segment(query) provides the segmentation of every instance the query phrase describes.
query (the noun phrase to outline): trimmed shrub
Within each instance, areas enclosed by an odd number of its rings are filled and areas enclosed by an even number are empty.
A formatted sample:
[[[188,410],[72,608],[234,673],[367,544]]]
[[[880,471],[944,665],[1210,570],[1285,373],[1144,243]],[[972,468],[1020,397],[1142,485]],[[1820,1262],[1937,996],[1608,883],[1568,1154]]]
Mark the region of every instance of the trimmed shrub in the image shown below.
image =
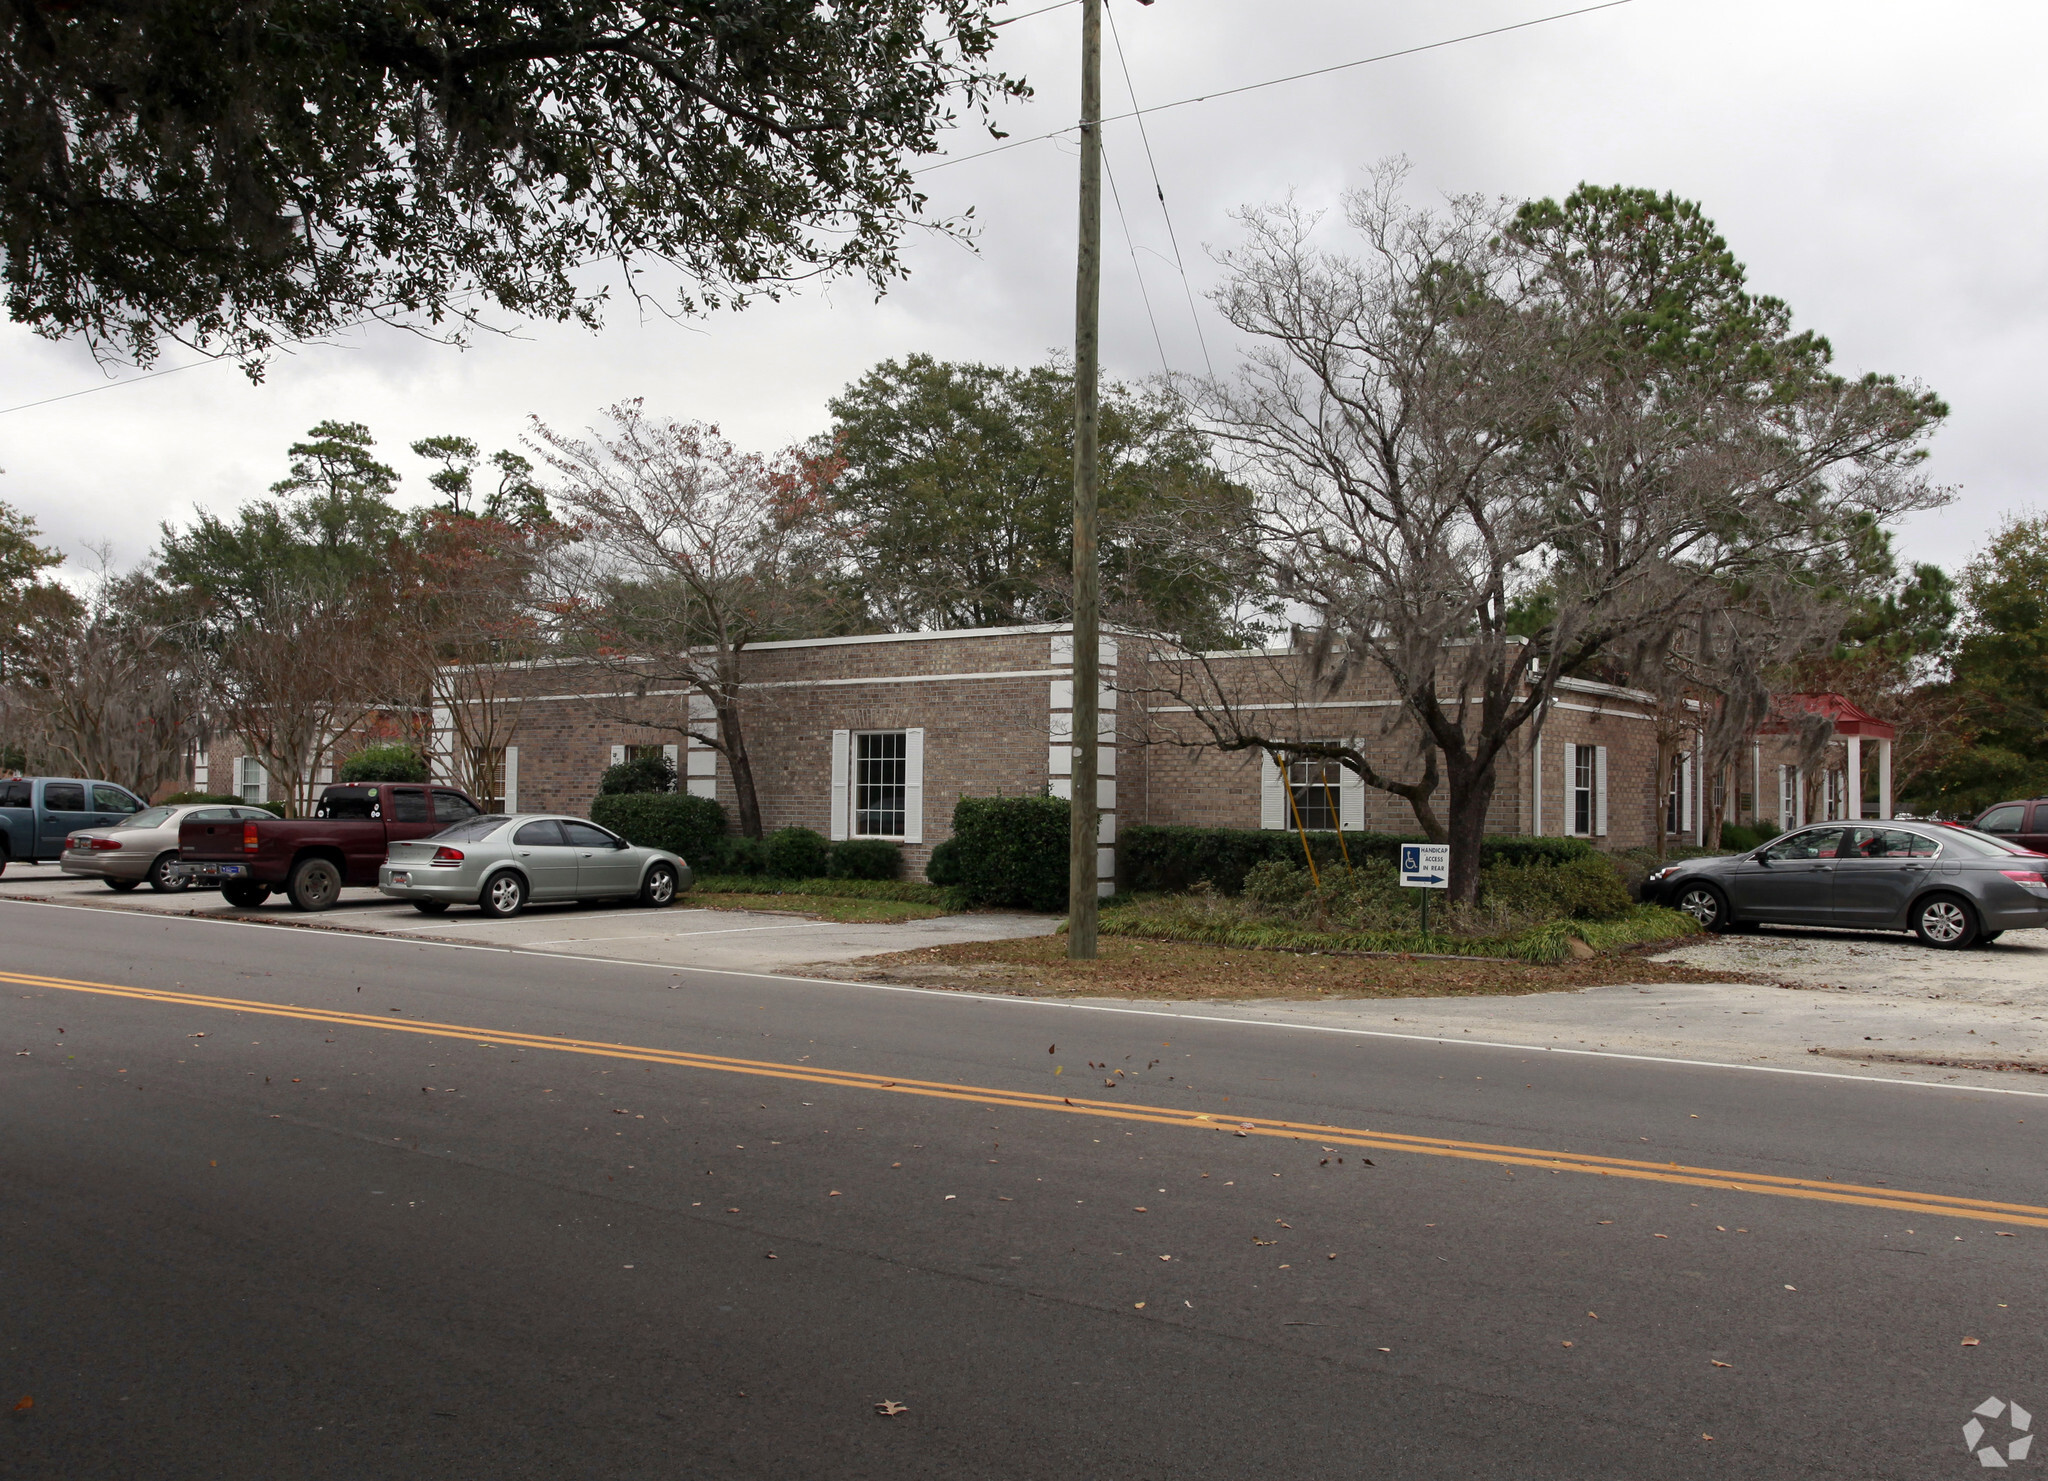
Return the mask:
[[[895,880],[901,872],[902,858],[900,844],[880,839],[850,839],[832,843],[829,847],[829,873],[832,878],[850,880]]]
[[[1748,826],[1731,823],[1723,823],[1720,834],[1720,846],[1722,850],[1733,852],[1747,852],[1755,850],[1779,835],[1781,830],[1764,823]]]
[[[730,875],[754,877],[764,876],[769,873],[767,845],[764,840],[739,836],[730,836],[719,840],[717,872]]]
[[[278,804],[249,802],[235,795],[188,791],[170,795],[159,800],[155,805],[171,806],[193,804],[228,805],[259,808],[281,817],[283,812]]]
[[[673,793],[676,789],[676,777],[674,769],[665,756],[657,754],[635,758],[608,767],[601,777],[598,790],[600,795],[628,795],[652,793]]]
[[[388,744],[368,747],[348,758],[337,770],[336,781],[343,784],[374,783],[425,783],[430,779],[427,761],[415,747],[405,744]]]
[[[1243,891],[1248,873],[1257,865],[1271,860],[1291,868],[1304,865],[1302,835],[1289,831],[1135,825],[1120,830],[1118,855],[1126,889],[1140,891],[1183,891],[1204,880],[1226,896]],[[1559,864],[1598,856],[1590,842],[1581,838],[1503,836],[1486,838],[1481,847],[1481,866]],[[1336,832],[1309,832],[1306,838],[1319,870],[1342,867],[1346,850],[1353,865],[1394,864],[1402,843],[1424,842],[1420,837],[1374,833],[1344,833],[1341,848]]]
[[[1063,909],[1068,897],[1071,805],[1061,799],[1049,797],[959,798],[953,815],[952,861],[959,874],[958,884],[971,904],[1049,911]]]
[[[963,884],[964,876],[959,843],[956,838],[948,838],[933,847],[926,864],[925,876],[932,884],[943,887],[955,887]]]
[[[809,879],[826,877],[830,864],[830,846],[825,838],[814,830],[802,827],[786,827],[770,835],[766,841],[767,872],[773,876],[788,879]]]
[[[642,793],[598,795],[589,811],[593,821],[616,832],[637,846],[660,848],[679,854],[699,873],[718,864],[725,821],[723,808],[715,801],[686,794]]]

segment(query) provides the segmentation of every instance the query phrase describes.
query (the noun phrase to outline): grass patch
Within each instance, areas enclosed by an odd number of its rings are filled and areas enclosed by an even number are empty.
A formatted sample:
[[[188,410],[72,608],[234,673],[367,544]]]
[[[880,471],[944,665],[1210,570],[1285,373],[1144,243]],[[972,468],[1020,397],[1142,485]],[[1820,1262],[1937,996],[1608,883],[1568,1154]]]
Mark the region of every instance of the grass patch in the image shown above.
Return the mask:
[[[934,918],[950,912],[938,906],[898,900],[849,898],[816,894],[771,894],[759,891],[737,892],[697,888],[679,897],[676,904],[689,908],[804,914],[843,923],[893,923]]]
[[[954,914],[968,907],[957,889],[911,880],[870,880],[839,878],[784,879],[761,876],[700,874],[695,877],[692,894],[815,896],[848,899],[902,902],[936,907],[941,911]]]
[[[1623,952],[1538,964],[1509,959],[1472,957],[1462,960],[1307,955],[1183,942],[1103,937],[1095,962],[1069,962],[1063,935],[959,944],[869,957],[829,971],[866,980],[1040,997],[1101,997],[1160,1001],[1393,999],[1557,992],[1618,983],[1768,981],[1745,974],[1655,962]]]
[[[1552,963],[1571,957],[1574,938],[1598,953],[1640,944],[1681,940],[1698,934],[1699,928],[1689,916],[1657,906],[1639,905],[1610,920],[1554,920],[1493,936],[1400,930],[1317,930],[1290,921],[1262,919],[1240,903],[1199,895],[1143,896],[1101,911],[1100,935],[1299,953],[1414,953]]]

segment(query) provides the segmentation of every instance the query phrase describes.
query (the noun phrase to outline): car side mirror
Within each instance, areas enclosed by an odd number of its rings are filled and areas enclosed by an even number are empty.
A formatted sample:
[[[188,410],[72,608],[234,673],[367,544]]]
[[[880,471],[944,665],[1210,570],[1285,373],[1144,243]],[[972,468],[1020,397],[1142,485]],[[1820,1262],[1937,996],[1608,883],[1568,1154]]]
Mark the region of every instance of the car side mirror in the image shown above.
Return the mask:
[[[632,847],[628,841],[621,839],[614,839],[612,845],[614,851],[622,851]]]
[[[1768,854],[1768,850],[1760,850],[1751,855],[1754,861],[1764,865],[1768,865],[1772,862]]]

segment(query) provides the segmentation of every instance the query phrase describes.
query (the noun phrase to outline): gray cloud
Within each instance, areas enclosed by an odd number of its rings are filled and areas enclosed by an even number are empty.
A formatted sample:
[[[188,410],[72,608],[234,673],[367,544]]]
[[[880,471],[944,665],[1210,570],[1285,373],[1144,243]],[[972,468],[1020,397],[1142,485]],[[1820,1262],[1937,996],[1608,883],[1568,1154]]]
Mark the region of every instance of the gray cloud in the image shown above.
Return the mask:
[[[1791,7],[1741,0],[1705,7],[1641,0],[1616,10],[1155,115],[1150,139],[1214,354],[1226,364],[1235,342],[1200,296],[1217,276],[1205,248],[1234,240],[1230,210],[1293,192],[1306,203],[1332,203],[1379,158],[1407,156],[1415,193],[1562,194],[1582,179],[1668,188],[1703,201],[1760,289],[1788,299],[1803,324],[1830,336],[1844,370],[1893,372],[1932,385],[1956,410],[1934,447],[1933,473],[1962,493],[1955,508],[1914,522],[1901,546],[1910,557],[1960,564],[2003,513],[2036,499],[2034,386],[2045,331],[2042,168],[2048,147],[2035,61],[2048,37],[2048,12],[2014,3],[1927,8],[1841,0]],[[923,235],[909,243],[910,279],[882,299],[846,282],[699,321],[678,322],[619,303],[601,335],[540,324],[458,353],[387,328],[295,352],[253,388],[230,366],[206,366],[0,417],[0,496],[30,511],[67,551],[109,539],[122,563],[143,555],[162,520],[235,505],[283,474],[285,446],[323,416],[367,421],[421,502],[425,470],[404,449],[415,437],[457,431],[491,447],[516,444],[529,415],[580,427],[610,400],[643,395],[656,410],[716,421],[740,443],[774,447],[821,429],[825,400],[876,360],[913,351],[1020,364],[1068,344],[1072,334],[1073,147],[1054,140],[925,174],[935,216],[975,208],[975,247]],[[1111,0],[1140,103],[1152,104],[1537,16],[1543,0],[1429,4]],[[1197,372],[1202,358],[1134,124],[1108,127],[1108,152],[1168,365]],[[1006,27],[1003,63],[1039,89],[1005,121],[1018,137],[1058,127],[1075,115],[1078,11],[1071,6]],[[1158,372],[1162,361],[1116,212],[1106,219],[1105,366],[1124,378]],[[79,345],[54,345],[0,325],[0,407],[98,385],[103,375]],[[1104,79],[1111,113],[1129,105],[1114,51]],[[957,152],[989,147],[985,137],[960,135]]]

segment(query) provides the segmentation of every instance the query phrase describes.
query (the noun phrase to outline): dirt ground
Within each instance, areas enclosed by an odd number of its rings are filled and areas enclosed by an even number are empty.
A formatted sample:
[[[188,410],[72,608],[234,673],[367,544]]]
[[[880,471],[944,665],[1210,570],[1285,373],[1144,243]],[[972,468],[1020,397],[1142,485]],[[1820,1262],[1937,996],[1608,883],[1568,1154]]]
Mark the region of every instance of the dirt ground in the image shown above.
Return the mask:
[[[1758,980],[1748,973],[1654,961],[1632,952],[1540,966],[1499,960],[1307,955],[1104,937],[1096,962],[1069,962],[1064,936],[1031,939],[962,943],[875,956],[819,969],[824,976],[1031,996],[1187,1000],[1322,1000],[1530,994],[1569,991],[1614,983],[1719,982]]]

